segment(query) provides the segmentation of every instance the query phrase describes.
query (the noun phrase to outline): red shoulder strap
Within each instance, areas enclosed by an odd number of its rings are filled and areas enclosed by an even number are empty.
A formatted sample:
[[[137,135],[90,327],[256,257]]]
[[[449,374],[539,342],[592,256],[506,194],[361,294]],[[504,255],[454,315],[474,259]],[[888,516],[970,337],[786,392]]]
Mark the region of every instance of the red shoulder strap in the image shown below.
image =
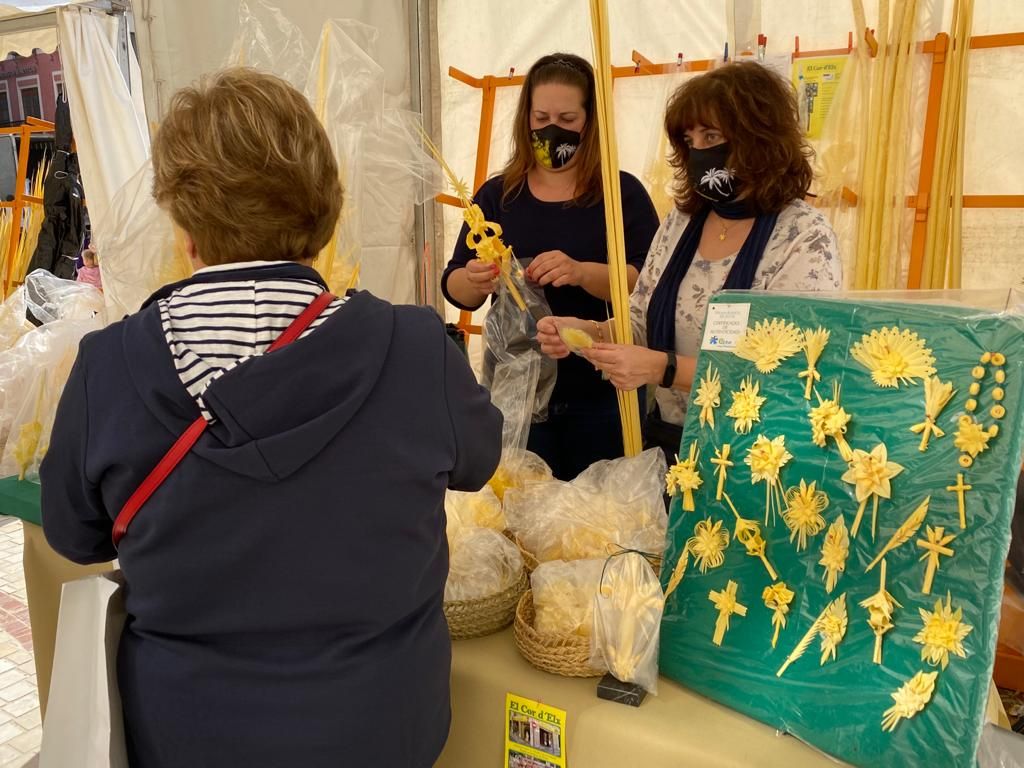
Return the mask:
[[[209,425],[201,415],[179,438],[127,501],[116,518],[112,534],[113,543],[116,548],[125,535],[130,524],[144,504],[162,484],[194,446]],[[267,353],[275,351],[297,340],[322,313],[335,298],[330,292],[324,291],[299,315],[268,349]]]

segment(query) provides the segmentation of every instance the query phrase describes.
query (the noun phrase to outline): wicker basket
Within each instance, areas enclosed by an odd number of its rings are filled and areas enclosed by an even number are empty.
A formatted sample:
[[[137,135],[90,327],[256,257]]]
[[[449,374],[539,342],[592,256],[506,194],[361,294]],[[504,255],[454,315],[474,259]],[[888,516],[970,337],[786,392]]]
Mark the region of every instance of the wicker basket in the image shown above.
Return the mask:
[[[543,671],[567,677],[600,677],[604,672],[590,667],[590,642],[588,638],[575,635],[559,635],[541,634],[534,628],[535,612],[531,590],[527,590],[519,601],[515,617],[514,634],[516,645],[522,656],[534,666]]]
[[[472,600],[444,602],[443,608],[449,627],[451,638],[455,640],[478,638],[495,633],[511,624],[515,618],[517,605],[522,595],[529,587],[528,574],[524,569],[515,583],[507,589],[497,594]]]
[[[506,529],[503,534],[516,545],[523,559],[524,565],[528,574],[532,574],[534,570],[538,567],[539,562],[535,556],[525,548],[517,535],[511,531]]]

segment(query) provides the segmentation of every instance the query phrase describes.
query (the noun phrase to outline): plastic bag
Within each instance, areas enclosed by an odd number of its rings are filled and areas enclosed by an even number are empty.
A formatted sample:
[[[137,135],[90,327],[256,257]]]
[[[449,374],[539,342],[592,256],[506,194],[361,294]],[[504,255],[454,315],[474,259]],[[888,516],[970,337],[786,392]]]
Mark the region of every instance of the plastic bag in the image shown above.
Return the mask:
[[[639,553],[627,551],[609,558],[603,572],[599,588],[594,598],[593,621],[594,630],[591,639],[591,666],[608,669],[618,680],[637,684],[652,694],[657,694],[659,634],[665,600],[659,581],[647,559]]]
[[[34,327],[26,318],[26,310],[25,291],[23,286],[15,290],[0,307],[0,353],[10,348],[26,333]]]
[[[444,504],[447,520],[449,541],[455,532],[462,528],[471,527],[487,528],[500,532],[507,528],[501,502],[489,486],[485,486],[481,491],[475,493],[447,490]]]
[[[557,374],[557,362],[542,355],[536,337],[538,320],[552,313],[542,294],[527,284],[522,267],[513,256],[510,276],[526,306],[525,311],[520,308],[504,281],[499,281],[497,294],[486,315],[483,332],[484,350],[481,381],[490,390],[495,382],[499,365],[511,363],[524,356],[539,358],[539,371],[535,388],[531,393],[524,382],[522,395],[531,406],[531,423],[545,422],[547,418],[547,411]],[[523,368],[529,372],[529,365]]]
[[[41,325],[62,319],[90,321],[97,317],[102,325],[105,321],[105,305],[102,292],[93,286],[72,280],[62,279],[43,269],[32,271],[25,279],[23,298],[25,310]]]
[[[509,526],[524,547],[540,561],[604,558],[617,549],[633,549],[657,555],[664,550],[667,521],[663,499],[663,479],[667,468],[661,449],[652,449],[635,457],[598,462],[570,483],[554,480],[532,483],[508,491],[505,497],[505,511]]]
[[[444,598],[446,602],[472,600],[498,594],[513,586],[520,577],[523,570],[523,560],[518,548],[501,533],[487,528],[465,527],[449,537],[449,574],[446,582]]]
[[[191,277],[193,270],[184,248],[184,241],[175,228],[169,214],[158,206],[152,194],[154,172],[150,161],[115,194],[107,213],[108,221],[96,243],[108,315],[114,320],[135,312],[159,287]]]
[[[594,602],[604,566],[604,558],[572,561],[554,561],[541,564],[531,575],[531,584],[535,614],[535,628],[540,634],[590,636],[592,631]]]
[[[529,451],[510,451],[503,454],[501,461],[494,475],[488,484],[500,501],[504,502],[506,494],[511,490],[524,488],[531,484],[551,481],[553,477],[551,469],[541,457]]]
[[[0,477],[17,476],[21,479],[37,480],[39,465],[47,450],[58,403],[77,355],[79,344],[83,336],[102,327],[101,315],[88,319],[54,320],[24,335],[14,347],[0,354],[0,433],[2,439],[0,455]]]
[[[305,86],[312,57],[309,44],[299,28],[289,20],[279,9],[259,0],[243,0],[239,5],[239,31],[225,66],[242,66],[272,71],[300,90]]]

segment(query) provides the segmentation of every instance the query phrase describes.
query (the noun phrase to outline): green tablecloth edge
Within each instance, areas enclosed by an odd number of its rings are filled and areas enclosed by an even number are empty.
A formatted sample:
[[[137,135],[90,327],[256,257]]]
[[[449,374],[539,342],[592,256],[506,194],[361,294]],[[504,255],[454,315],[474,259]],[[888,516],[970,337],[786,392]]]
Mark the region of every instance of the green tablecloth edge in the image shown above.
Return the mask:
[[[40,486],[36,483],[20,480],[15,476],[0,479],[0,515],[11,516],[19,518],[26,522],[41,526]]]

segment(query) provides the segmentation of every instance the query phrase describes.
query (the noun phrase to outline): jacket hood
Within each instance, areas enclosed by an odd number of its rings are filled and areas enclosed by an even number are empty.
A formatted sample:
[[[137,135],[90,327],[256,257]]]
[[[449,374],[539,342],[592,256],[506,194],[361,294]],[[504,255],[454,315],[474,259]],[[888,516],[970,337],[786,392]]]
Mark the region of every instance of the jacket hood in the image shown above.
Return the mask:
[[[258,480],[273,481],[288,477],[314,458],[343,430],[372,393],[390,352],[394,321],[393,307],[365,292],[351,294],[345,304],[308,336],[276,351],[247,360],[214,381],[203,394],[204,403],[216,419],[193,449],[193,453],[230,471]],[[188,283],[248,279],[244,270],[199,275],[194,280],[169,286],[151,298],[139,313],[125,321],[124,352],[135,388],[153,415],[168,429],[168,448],[200,414],[198,406],[181,383],[163,333],[157,300]],[[273,278],[290,277],[312,279],[308,268],[291,265],[273,270]],[[267,277],[265,269],[258,276]]]

